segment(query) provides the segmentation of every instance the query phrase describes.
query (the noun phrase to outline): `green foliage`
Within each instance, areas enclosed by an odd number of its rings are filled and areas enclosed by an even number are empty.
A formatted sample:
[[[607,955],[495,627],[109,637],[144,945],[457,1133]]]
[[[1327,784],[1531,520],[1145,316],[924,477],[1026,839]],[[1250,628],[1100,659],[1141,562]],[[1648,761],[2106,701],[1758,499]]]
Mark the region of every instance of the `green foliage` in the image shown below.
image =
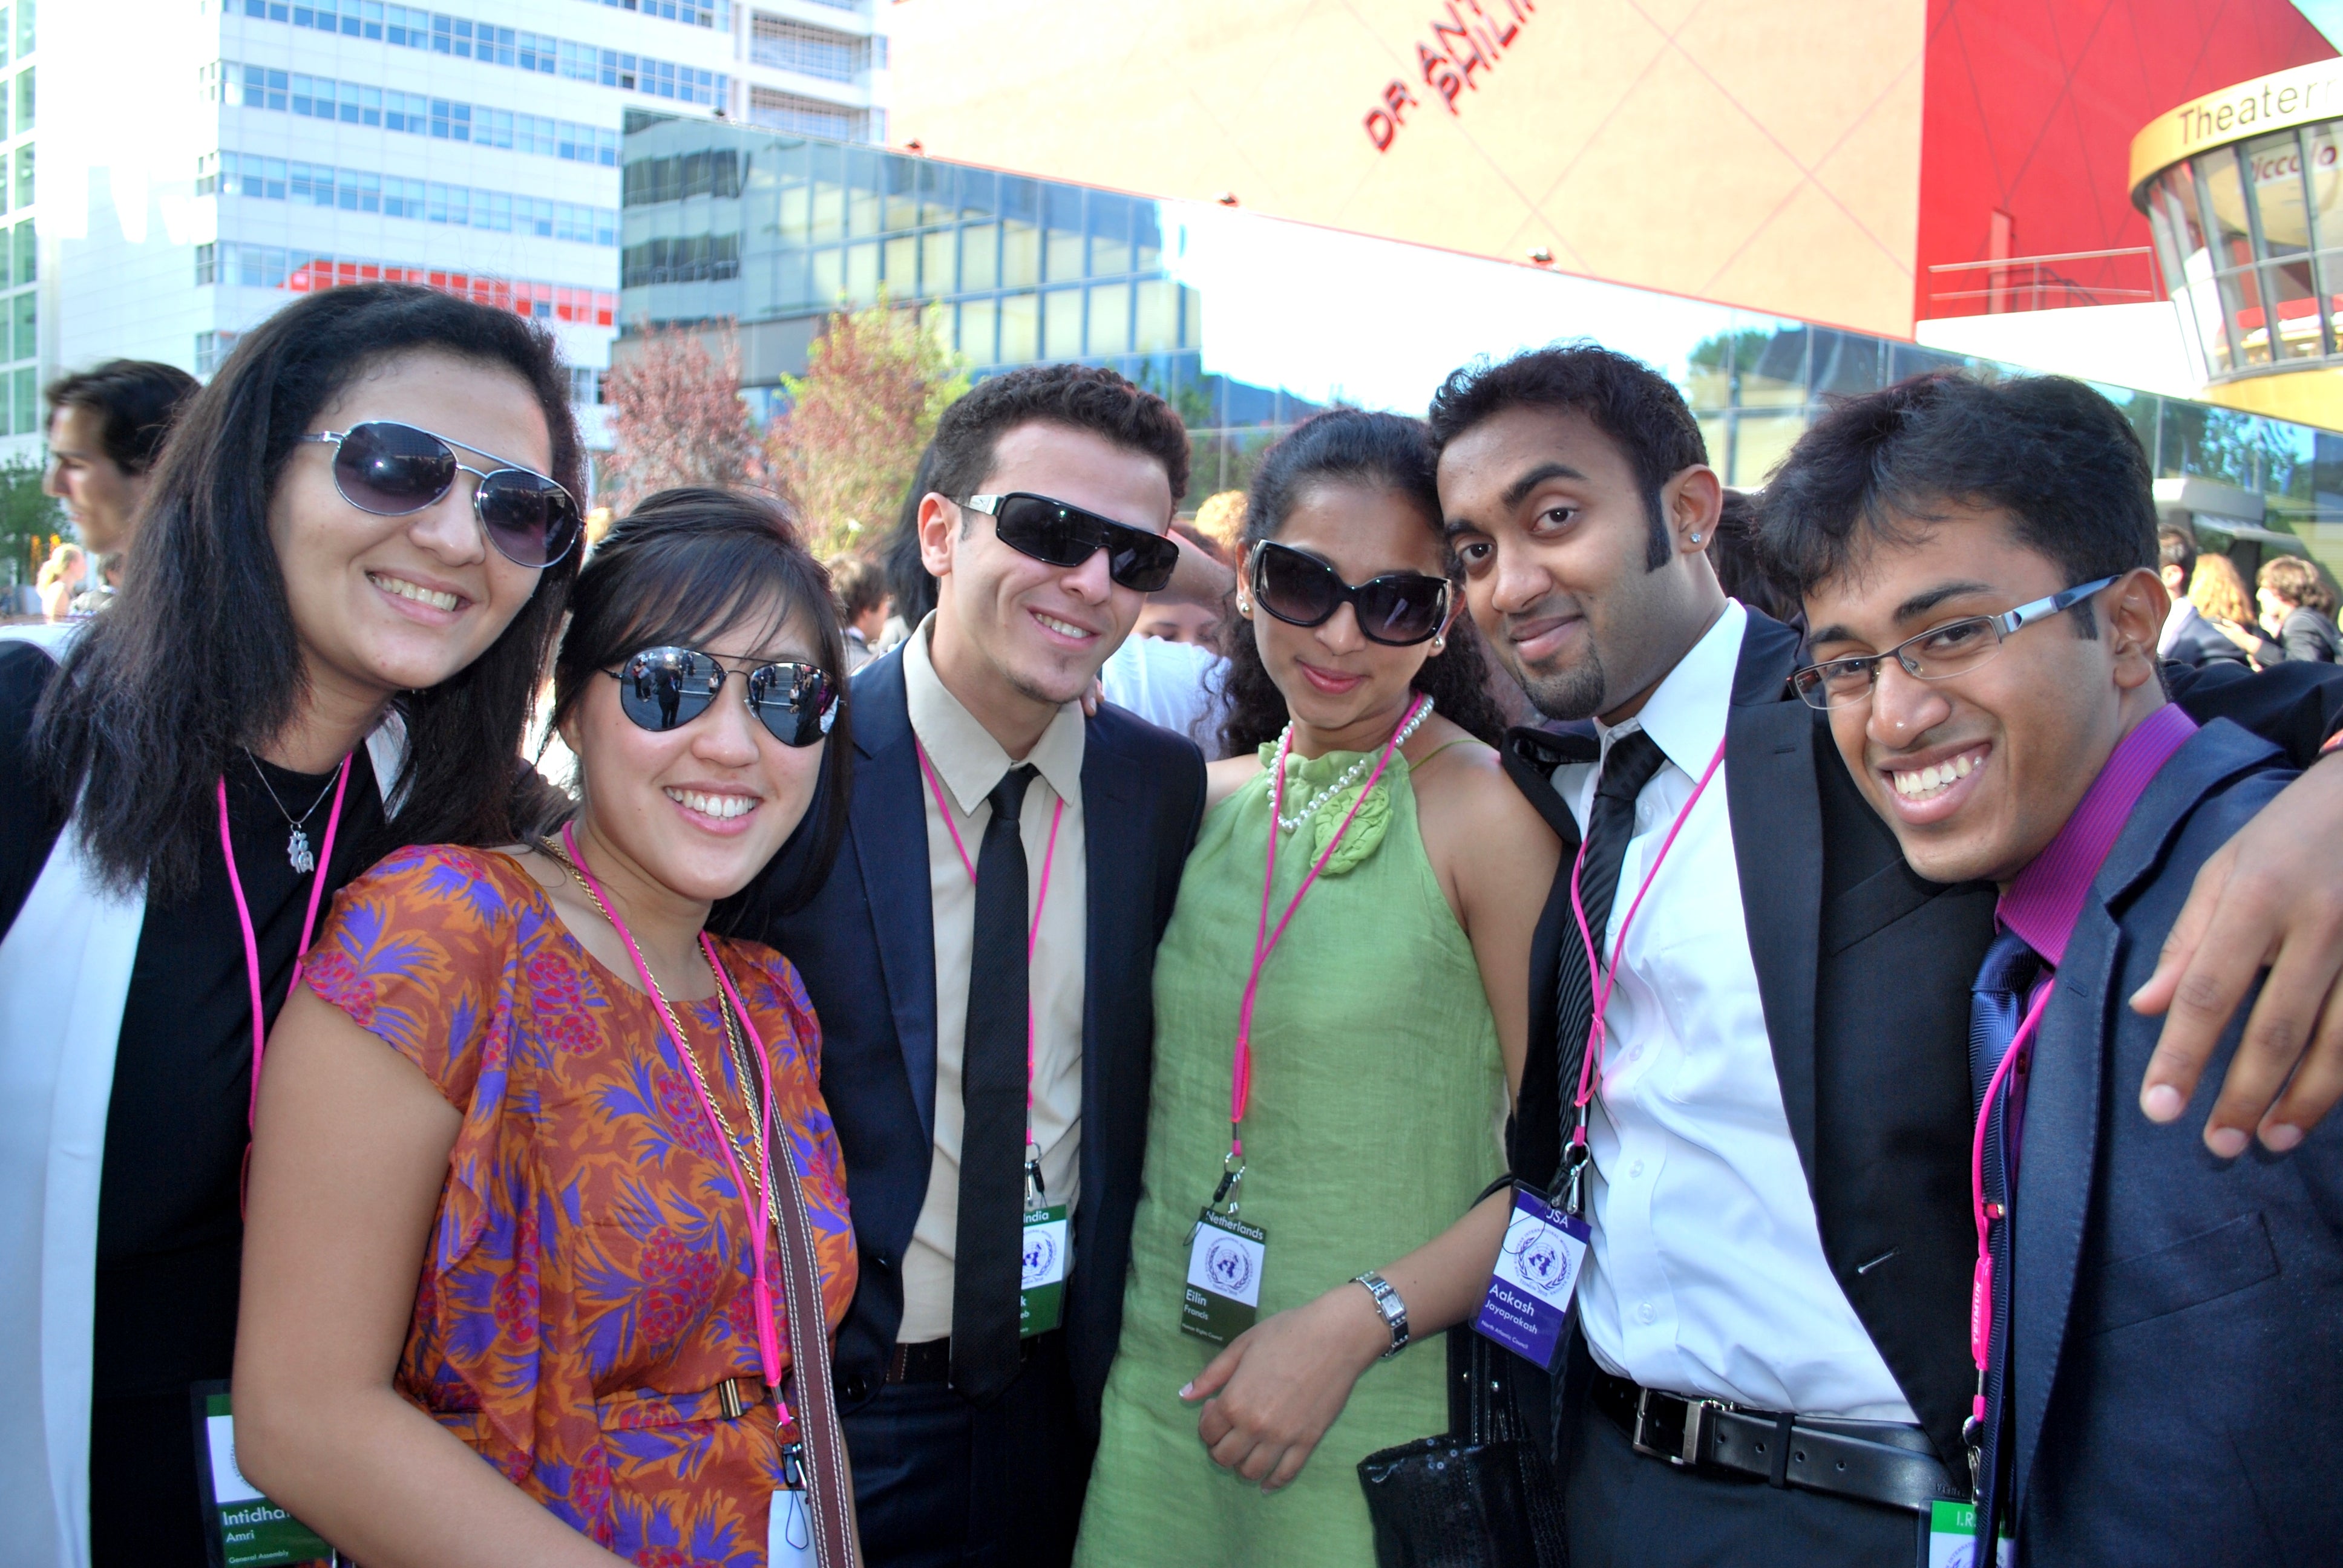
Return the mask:
[[[41,490],[44,464],[29,457],[18,455],[0,463],[0,558],[11,563],[0,570],[0,581],[31,583],[40,561],[47,558],[51,536],[68,536],[69,530],[60,505]]]

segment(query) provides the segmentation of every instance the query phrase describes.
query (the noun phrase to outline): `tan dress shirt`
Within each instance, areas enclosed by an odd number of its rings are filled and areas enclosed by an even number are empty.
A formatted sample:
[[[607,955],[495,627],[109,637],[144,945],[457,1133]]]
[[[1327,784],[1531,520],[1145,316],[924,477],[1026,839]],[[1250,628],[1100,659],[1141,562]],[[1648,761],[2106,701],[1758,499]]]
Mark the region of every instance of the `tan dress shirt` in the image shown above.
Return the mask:
[[[1080,782],[1086,731],[1079,703],[1061,709],[1025,759],[1039,769],[1024,798],[1020,825],[1027,862],[1029,907],[1043,896],[1042,871],[1055,807],[1065,802],[1028,980],[1033,1020],[1032,1128],[1048,1197],[1052,1203],[1077,1203],[1082,1077],[1082,1034],[1087,925],[1086,832]],[[922,779],[933,924],[936,1010],[936,1073],[933,1151],[929,1189],[903,1265],[904,1311],[898,1341],[913,1344],[947,1337],[951,1332],[963,1102],[961,1079],[973,936],[974,887],[923,769]],[[903,660],[909,718],[918,742],[940,781],[967,857],[975,860],[992,812],[987,797],[1015,761],[943,685],[930,659],[932,616],[907,639]]]

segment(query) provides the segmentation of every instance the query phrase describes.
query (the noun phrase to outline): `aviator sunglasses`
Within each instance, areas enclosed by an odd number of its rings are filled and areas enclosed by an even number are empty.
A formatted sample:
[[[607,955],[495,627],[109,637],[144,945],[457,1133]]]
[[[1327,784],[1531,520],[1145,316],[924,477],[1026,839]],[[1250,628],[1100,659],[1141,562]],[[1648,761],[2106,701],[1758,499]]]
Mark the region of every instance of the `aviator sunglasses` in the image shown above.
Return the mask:
[[[460,470],[478,479],[472,498],[473,509],[488,539],[504,558],[523,568],[542,568],[560,560],[578,540],[582,520],[577,499],[557,481],[472,447],[403,423],[376,419],[345,430],[304,434],[299,442],[334,445],[333,471],[337,490],[348,504],[373,515],[394,517],[412,515],[436,504],[447,494]],[[460,463],[454,448],[459,447],[503,466],[486,470]]]
[[[1151,595],[1169,584],[1179,556],[1178,545],[1169,536],[1122,524],[1049,498],[1029,493],[971,496],[963,505],[995,518],[997,535],[1003,543],[1031,558],[1058,568],[1079,568],[1101,548],[1109,552],[1109,578],[1122,588]]]
[[[1437,635],[1446,619],[1452,588],[1446,579],[1412,572],[1387,573],[1356,585],[1347,584],[1331,566],[1300,550],[1266,540],[1256,548],[1252,570],[1253,597],[1267,612],[1288,624],[1312,628],[1328,621],[1345,602],[1353,606],[1362,634],[1373,642],[1394,647],[1414,646]]]
[[[710,654],[680,647],[666,646],[644,649],[632,654],[620,668],[604,672],[618,681],[622,711],[639,728],[659,734],[692,722],[707,710],[731,674]],[[777,661],[745,669],[747,704],[765,728],[786,747],[804,748],[820,740],[831,731],[839,711],[839,689],[825,670],[812,664]]]

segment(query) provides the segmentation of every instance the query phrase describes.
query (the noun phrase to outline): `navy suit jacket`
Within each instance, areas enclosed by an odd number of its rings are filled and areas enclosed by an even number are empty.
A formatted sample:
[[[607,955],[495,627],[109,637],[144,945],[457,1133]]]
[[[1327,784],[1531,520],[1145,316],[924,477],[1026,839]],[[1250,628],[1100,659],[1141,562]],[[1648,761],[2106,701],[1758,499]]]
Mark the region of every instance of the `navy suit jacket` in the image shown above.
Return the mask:
[[[1967,1070],[1967,992],[1994,934],[1995,890],[1987,884],[1936,885],[1915,872],[1841,762],[1825,716],[1806,707],[1786,687],[1800,653],[1797,632],[1751,610],[1728,706],[1725,779],[1750,950],[1785,1114],[1815,1208],[1825,1261],[1944,1462],[1965,1475],[1962,1428],[1976,1384],[1966,1336],[1975,1231],[1967,1201],[1972,1100]],[[1567,880],[1580,830],[1548,779],[1556,766],[1598,756],[1593,734],[1516,729],[1507,737],[1506,769],[1564,841],[1563,858],[1533,945],[1529,1060],[1511,1142],[1514,1171],[1543,1185],[1551,1180],[1563,1144],[1556,1064],[1558,952],[1571,924]],[[2199,721],[2223,714],[2278,742],[2305,765],[2343,722],[2343,666],[2288,663],[2257,675],[2241,661],[2198,669],[2165,666],[2179,704]],[[1538,1372],[1523,1372],[1534,1422],[1545,1408]]]
[[[834,1375],[842,1409],[860,1405],[880,1389],[904,1309],[900,1268],[930,1184],[936,1084],[936,987],[925,804],[899,650],[869,664],[851,679],[854,760],[848,833],[823,888],[804,908],[769,921],[764,937],[800,970],[822,1030],[821,1089],[841,1143],[860,1263],[859,1289],[838,1339]],[[1204,792],[1203,759],[1193,743],[1109,704],[1087,722],[1081,773],[1088,880],[1080,1184],[1064,1319],[1071,1372],[1084,1420],[1093,1431],[1106,1372],[1116,1345],[1144,1142],[1152,1045],[1151,976],[1155,948],[1173,909],[1180,875],[1201,819]]]
[[[2163,1020],[2137,1015],[2123,1000],[2147,978],[2200,866],[2292,777],[2276,749],[2222,721],[2189,739],[2152,780],[2096,880],[2067,948],[2036,1044],[2022,1131],[2014,1252],[2011,1381],[2019,1557],[2027,1563],[2332,1563],[2343,1531],[2343,1125],[2329,1118],[2284,1157],[2253,1150],[2231,1162],[2201,1147],[2202,1115],[2234,1052],[2244,1012],[2229,1027],[2188,1115],[2159,1127],[2137,1112],[2137,1092]]]

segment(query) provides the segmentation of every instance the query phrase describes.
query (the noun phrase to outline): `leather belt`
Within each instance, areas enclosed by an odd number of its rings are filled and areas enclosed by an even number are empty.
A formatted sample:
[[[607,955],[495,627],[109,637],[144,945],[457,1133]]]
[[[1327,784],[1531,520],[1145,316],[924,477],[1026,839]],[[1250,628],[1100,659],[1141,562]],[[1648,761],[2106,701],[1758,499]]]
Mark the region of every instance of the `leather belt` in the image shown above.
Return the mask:
[[[1720,1401],[1691,1399],[1643,1387],[1596,1368],[1593,1393],[1595,1406],[1627,1436],[1635,1452],[1685,1467],[1729,1472],[1760,1478],[1777,1487],[1795,1486],[1925,1513],[1936,1501],[1968,1501],[1968,1491],[1954,1483],[1921,1429],[1892,1423],[1745,1410]]]
[[[950,1341],[949,1337],[913,1343],[897,1342],[889,1360],[884,1379],[889,1384],[949,1382],[950,1372]],[[1019,1352],[1021,1363],[1031,1360],[1038,1344],[1064,1331],[1061,1330],[1020,1339]]]

